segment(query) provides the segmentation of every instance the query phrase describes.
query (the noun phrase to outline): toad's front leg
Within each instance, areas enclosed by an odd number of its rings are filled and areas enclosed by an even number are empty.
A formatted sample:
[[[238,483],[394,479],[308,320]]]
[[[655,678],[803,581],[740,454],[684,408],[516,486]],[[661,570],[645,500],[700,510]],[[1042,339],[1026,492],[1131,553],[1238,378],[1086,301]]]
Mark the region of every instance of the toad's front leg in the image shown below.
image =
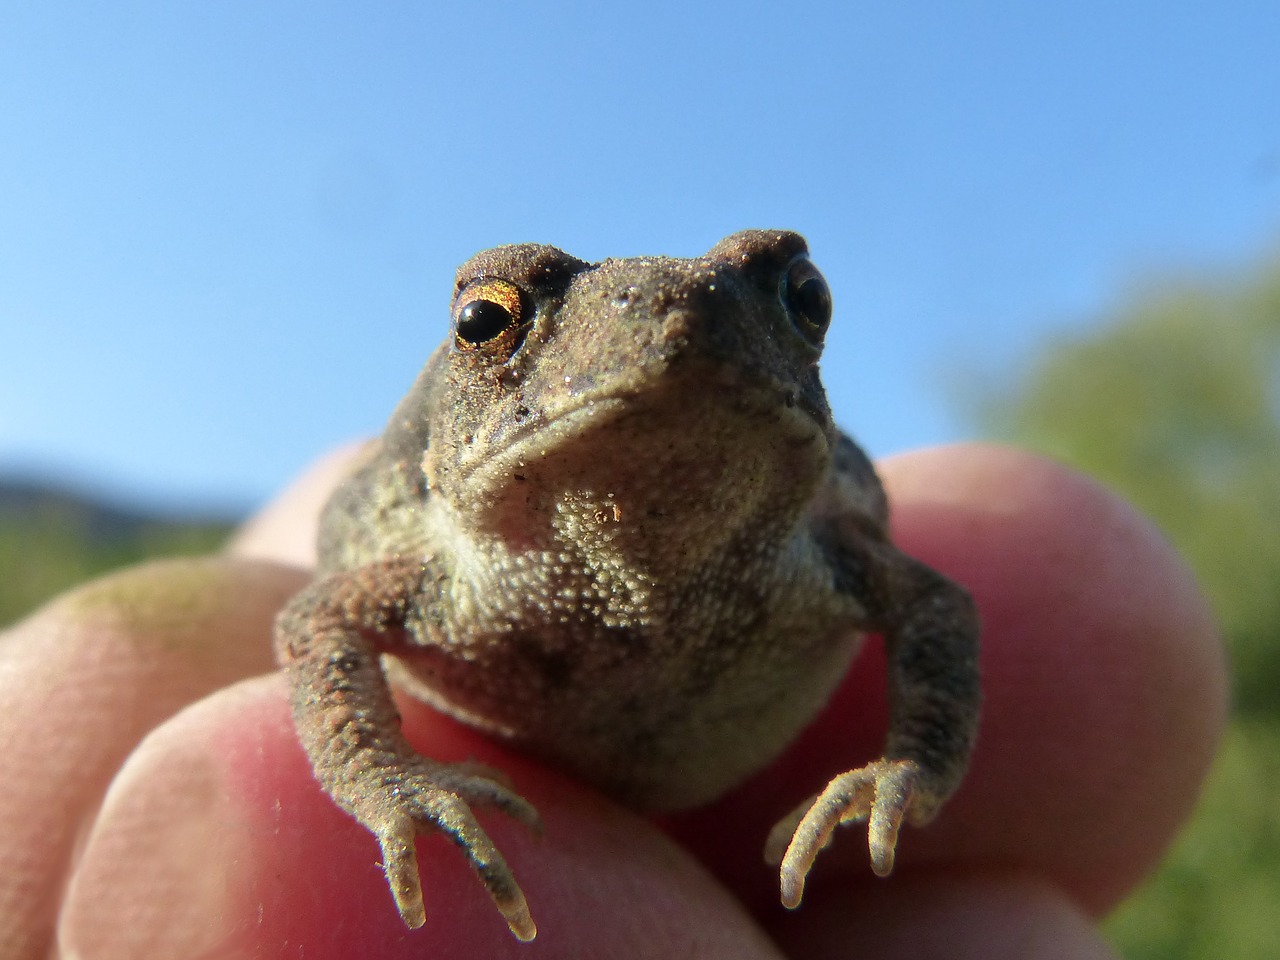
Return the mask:
[[[965,771],[976,734],[980,697],[977,659],[979,627],[975,605],[962,588],[884,542],[840,545],[837,549],[836,570],[849,581],[844,586],[867,603],[874,628],[884,634],[888,665],[890,728],[883,759],[835,777],[819,795],[803,803],[774,827],[766,844],[766,859],[780,865],[781,901],[791,909],[799,905],[808,871],[838,824],[867,821],[872,867],[882,877],[892,870],[898,833],[904,818],[917,825],[927,822],[957,787]]]
[[[533,808],[504,784],[499,774],[470,765],[438,763],[418,755],[400,732],[400,723],[380,661],[380,653],[406,650],[405,618],[411,609],[439,587],[429,560],[390,560],[318,580],[291,600],[276,620],[276,651],[289,679],[294,723],[318,780],[335,801],[374,833],[381,847],[384,870],[401,916],[409,927],[418,928],[426,921],[413,839],[418,833],[438,829],[461,847],[517,939],[532,940],[537,933],[523,894],[503,858],[473,816],[471,805],[493,806],[533,827],[539,822]]]

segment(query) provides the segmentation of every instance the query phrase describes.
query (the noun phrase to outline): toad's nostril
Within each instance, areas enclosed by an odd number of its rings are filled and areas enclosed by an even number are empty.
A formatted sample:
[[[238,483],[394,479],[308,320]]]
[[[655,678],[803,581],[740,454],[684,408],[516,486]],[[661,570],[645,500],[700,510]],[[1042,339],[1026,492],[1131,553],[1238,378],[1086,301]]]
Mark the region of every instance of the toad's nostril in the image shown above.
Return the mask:
[[[678,346],[688,344],[695,333],[695,318],[689,310],[677,309],[666,314],[662,319],[662,336],[665,343]]]
[[[626,308],[639,299],[641,291],[636,285],[628,285],[615,291],[611,298],[614,306],[620,308]]]

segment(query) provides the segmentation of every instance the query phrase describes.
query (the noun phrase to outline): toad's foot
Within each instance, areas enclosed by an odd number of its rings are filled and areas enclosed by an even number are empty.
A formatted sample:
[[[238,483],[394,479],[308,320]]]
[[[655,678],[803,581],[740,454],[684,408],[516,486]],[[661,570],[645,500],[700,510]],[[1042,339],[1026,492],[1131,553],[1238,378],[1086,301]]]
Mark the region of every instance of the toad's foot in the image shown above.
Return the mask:
[[[802,804],[773,828],[766,842],[765,857],[769,863],[780,864],[781,902],[789,909],[797,908],[801,900],[807,875],[818,853],[828,845],[835,826],[868,820],[868,840],[873,871],[880,876],[887,876],[893,869],[896,841],[904,817],[911,808],[913,822],[922,822],[928,815],[914,795],[919,792],[920,766],[912,760],[880,760],[859,769],[845,773],[833,779],[822,793]]]
[[[434,830],[444,833],[462,849],[515,936],[522,941],[533,941],[537,932],[523,893],[501,854],[475,819],[471,805],[495,807],[537,831],[541,827],[535,808],[509,788],[501,774],[475,764],[442,764],[419,758],[403,766],[380,775],[377,788],[354,805],[353,814],[375,834],[381,847],[384,872],[402,918],[409,928],[422,927],[426,917],[414,844],[416,835]]]

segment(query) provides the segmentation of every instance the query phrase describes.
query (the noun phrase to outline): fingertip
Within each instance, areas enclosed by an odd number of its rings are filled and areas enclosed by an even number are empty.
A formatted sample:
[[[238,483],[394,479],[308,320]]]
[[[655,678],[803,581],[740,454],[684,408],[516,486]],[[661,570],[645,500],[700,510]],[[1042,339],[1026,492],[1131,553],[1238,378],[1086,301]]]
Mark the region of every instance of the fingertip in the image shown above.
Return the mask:
[[[1153,866],[1194,805],[1225,723],[1228,695],[1225,652],[1208,603],[1186,563],[1154,524],[1125,500],[1085,475],[1041,456],[988,443],[940,448],[894,458],[882,466],[895,509],[895,537],[900,546],[957,579],[972,591],[982,614],[983,718],[970,774],[933,829],[922,832],[912,849],[937,842],[950,856],[999,858],[1048,871],[1095,910],[1106,911]]]
[[[296,479],[258,511],[237,530],[227,545],[226,551],[239,557],[264,560],[308,568],[315,565],[317,537],[320,513],[335,488],[358,464],[371,445],[367,443],[351,443],[326,454],[309,465]]]

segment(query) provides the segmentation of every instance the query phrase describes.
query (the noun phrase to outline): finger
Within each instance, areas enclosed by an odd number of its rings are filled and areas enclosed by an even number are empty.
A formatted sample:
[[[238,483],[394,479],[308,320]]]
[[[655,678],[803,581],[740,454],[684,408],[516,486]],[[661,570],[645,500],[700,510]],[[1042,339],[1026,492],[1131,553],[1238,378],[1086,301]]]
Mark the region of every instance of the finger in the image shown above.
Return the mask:
[[[359,463],[362,452],[368,449],[368,444],[353,444],[330,452],[309,466],[303,474],[241,526],[228,543],[227,552],[238,557],[278,562],[306,568],[314,567],[316,560],[316,540],[321,510],[337,484]]]
[[[271,667],[269,627],[275,607],[300,585],[298,575],[279,568],[214,560],[180,560],[143,565],[100,580],[60,597],[5,633],[0,645],[0,702],[5,706],[0,732],[0,886],[0,957],[21,958],[48,956],[59,894],[83,819],[95,807],[118,765],[147,731],[187,703],[220,686]]]
[[[158,727],[136,750],[105,800],[72,885],[61,933],[70,953],[91,945],[94,958],[157,956],[279,956],[287,951],[317,960],[332,957],[526,957],[542,943],[550,955],[632,957],[779,957],[741,909],[694,861],[652,827],[421,707],[406,708],[405,729],[419,748],[446,761],[469,757],[505,770],[541,812],[547,829],[543,839],[501,816],[486,817],[485,827],[518,874],[538,924],[538,941],[532,948],[514,939],[458,850],[441,835],[423,836],[416,843],[428,918],[420,931],[407,930],[390,896],[374,838],[319,790],[292,729],[284,686],[278,677],[264,677],[218,692]]]
[[[1105,911],[1150,869],[1191,809],[1213,752],[1225,714],[1225,674],[1221,646],[1208,609],[1185,565],[1158,532],[1133,509],[1086,478],[1036,457],[996,446],[944,448],[896,459],[883,467],[893,505],[895,537],[903,548],[958,580],[973,592],[983,617],[983,716],[973,763],[964,784],[931,827],[904,832],[898,849],[899,873],[933,864],[962,864],[1030,871],[1052,879],[1094,912]],[[774,819],[833,774],[859,766],[879,753],[885,728],[883,657],[872,643],[827,708],[783,757],[712,811],[674,819],[673,829],[764,917],[777,916],[775,880],[760,876],[757,848]],[[863,843],[838,836],[809,877],[809,895],[829,884],[870,882]]]
[[[1083,476],[1048,461],[1001,447],[979,446],[968,455],[962,447],[892,471],[910,508],[898,530],[903,540],[933,552],[975,592],[987,620],[985,747],[976,753],[969,788],[957,799],[951,820],[921,852],[931,857],[987,859],[1022,868],[1042,868],[1090,908],[1104,913],[1152,868],[1193,808],[1225,723],[1228,685],[1223,644],[1208,605],[1187,565],[1160,532],[1128,503]],[[932,523],[932,490],[949,478],[964,495],[957,505],[970,508],[946,525]],[[989,548],[975,554],[966,544],[982,536]],[[944,472],[930,479],[927,467]]]
[[[1116,955],[1099,934],[1093,921],[1058,888],[1028,878],[975,875],[956,876],[943,873],[923,876],[901,876],[890,884],[871,884],[857,896],[814,893],[800,912],[788,914],[774,932],[789,956],[815,960],[842,960],[852,955],[871,960],[1115,960]]]

